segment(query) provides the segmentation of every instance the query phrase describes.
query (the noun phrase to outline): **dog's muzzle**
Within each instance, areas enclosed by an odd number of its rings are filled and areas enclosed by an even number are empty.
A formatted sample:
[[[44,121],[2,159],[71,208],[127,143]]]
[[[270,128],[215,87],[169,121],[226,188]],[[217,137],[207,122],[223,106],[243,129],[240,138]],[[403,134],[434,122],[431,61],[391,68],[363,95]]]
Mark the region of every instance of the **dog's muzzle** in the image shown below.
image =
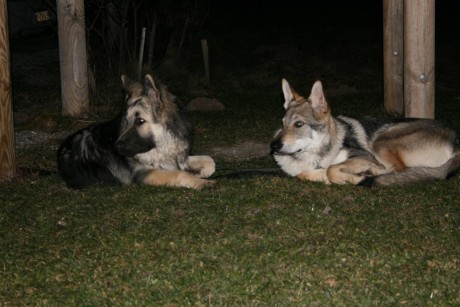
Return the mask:
[[[276,139],[270,144],[271,152],[272,155],[294,155],[302,151],[302,149],[300,149],[294,152],[286,152],[282,150],[284,146],[284,144],[278,139]]]
[[[152,149],[156,146],[153,140],[148,138],[144,139],[139,138],[135,140],[129,139],[120,139],[115,142],[114,147],[117,152],[123,156],[128,157],[132,157],[138,154],[150,151]]]
[[[283,143],[278,139],[274,140],[270,145],[270,147],[272,151],[272,153],[278,153],[283,147]]]

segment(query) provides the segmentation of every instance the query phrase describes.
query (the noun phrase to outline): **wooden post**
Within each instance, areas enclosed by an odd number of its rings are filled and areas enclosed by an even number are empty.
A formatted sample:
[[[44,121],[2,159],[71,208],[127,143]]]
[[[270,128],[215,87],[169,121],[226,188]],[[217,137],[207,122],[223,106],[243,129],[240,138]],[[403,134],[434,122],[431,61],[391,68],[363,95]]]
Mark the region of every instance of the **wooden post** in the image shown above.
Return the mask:
[[[435,76],[434,61],[435,43],[435,0],[404,0],[404,60],[405,64],[404,71],[404,90],[405,112],[405,117],[434,118],[434,114],[435,98],[434,94]]]
[[[403,114],[404,110],[404,86],[403,82],[404,74],[404,37],[403,33],[404,17],[404,6],[402,0],[383,0],[383,19],[384,41],[383,55],[384,63],[384,107],[388,112],[393,113]]]
[[[205,71],[207,83],[208,87],[210,84],[210,77],[209,60],[209,56],[207,40],[202,38],[201,43],[203,56]]]
[[[153,21],[149,38],[148,57],[147,67],[150,69],[152,69],[153,59],[154,53],[153,55],[155,43],[156,29],[156,16]]]
[[[89,103],[87,68],[84,5],[84,0],[57,0],[58,31],[59,39],[60,60],[61,82],[62,106],[62,114],[74,116],[80,115],[88,111]]]
[[[14,135],[13,113],[12,106],[11,84],[10,73],[10,60],[9,45],[8,30],[7,7],[6,0],[2,0],[0,6],[0,90],[0,179],[11,178],[15,176],[16,172],[15,146]]]
[[[137,76],[137,80],[140,81],[141,81],[142,68],[143,62],[143,56],[144,52],[145,40],[146,29],[144,26],[142,29],[141,40],[139,50],[139,58]]]

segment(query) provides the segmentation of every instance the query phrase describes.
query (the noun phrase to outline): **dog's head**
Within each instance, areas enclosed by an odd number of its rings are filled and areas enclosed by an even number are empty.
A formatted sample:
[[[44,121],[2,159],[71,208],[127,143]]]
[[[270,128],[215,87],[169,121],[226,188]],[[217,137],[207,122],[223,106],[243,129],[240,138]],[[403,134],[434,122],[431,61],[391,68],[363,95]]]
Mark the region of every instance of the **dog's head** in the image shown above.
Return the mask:
[[[297,93],[289,84],[287,80],[282,79],[282,88],[285,100],[284,107],[286,111],[282,121],[282,129],[278,130],[273,141],[270,146],[274,154],[287,155],[293,154],[307,150],[311,151],[319,148],[328,132],[331,116],[330,109],[325,96],[321,81],[316,81],[313,85],[310,95],[307,99]]]
[[[115,147],[119,153],[125,156],[132,156],[149,151],[156,147],[156,138],[160,137],[165,131],[163,113],[164,106],[162,93],[157,87],[152,76],[147,74],[143,84],[139,82],[133,82],[127,77],[123,75],[122,80],[126,94],[127,111],[121,121],[119,137],[115,143]]]

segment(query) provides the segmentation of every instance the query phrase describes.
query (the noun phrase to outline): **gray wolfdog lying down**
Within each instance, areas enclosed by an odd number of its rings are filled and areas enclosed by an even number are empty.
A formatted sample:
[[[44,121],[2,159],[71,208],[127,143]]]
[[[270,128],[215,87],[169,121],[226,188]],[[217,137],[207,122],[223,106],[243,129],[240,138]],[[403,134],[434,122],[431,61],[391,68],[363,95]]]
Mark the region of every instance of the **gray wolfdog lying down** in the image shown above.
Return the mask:
[[[284,104],[285,112],[282,129],[277,132],[271,145],[274,158],[283,171],[289,175],[305,180],[339,184],[349,183],[370,186],[400,185],[408,183],[437,179],[445,179],[460,171],[460,151],[457,137],[455,132],[445,127],[438,121],[426,119],[396,119],[388,121],[382,121],[369,117],[355,119],[343,116],[333,117],[320,80],[315,82],[308,98],[301,96],[283,78],[282,87],[285,100]]]
[[[175,98],[163,84],[156,83],[151,75],[146,75],[144,83],[132,82],[125,76],[121,76],[126,93],[126,102],[127,108],[124,115],[107,122],[95,124],[80,130],[69,136],[59,147],[57,156],[59,173],[69,187],[80,188],[95,184],[143,184],[159,186],[185,187],[195,189],[200,189],[213,185],[215,181],[206,179],[215,172],[215,162],[210,156],[190,156],[191,124],[175,102]]]

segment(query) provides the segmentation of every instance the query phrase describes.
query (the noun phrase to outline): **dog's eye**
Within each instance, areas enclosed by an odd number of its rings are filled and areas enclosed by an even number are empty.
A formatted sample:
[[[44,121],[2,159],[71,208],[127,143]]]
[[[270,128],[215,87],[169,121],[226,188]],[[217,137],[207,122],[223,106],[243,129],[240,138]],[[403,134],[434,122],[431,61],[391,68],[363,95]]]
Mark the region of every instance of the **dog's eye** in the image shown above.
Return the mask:
[[[136,126],[140,126],[145,123],[145,120],[143,118],[139,117],[138,116],[135,120],[135,124]]]
[[[305,125],[306,124],[300,121],[296,121],[294,124],[295,127],[298,128],[299,128]]]

